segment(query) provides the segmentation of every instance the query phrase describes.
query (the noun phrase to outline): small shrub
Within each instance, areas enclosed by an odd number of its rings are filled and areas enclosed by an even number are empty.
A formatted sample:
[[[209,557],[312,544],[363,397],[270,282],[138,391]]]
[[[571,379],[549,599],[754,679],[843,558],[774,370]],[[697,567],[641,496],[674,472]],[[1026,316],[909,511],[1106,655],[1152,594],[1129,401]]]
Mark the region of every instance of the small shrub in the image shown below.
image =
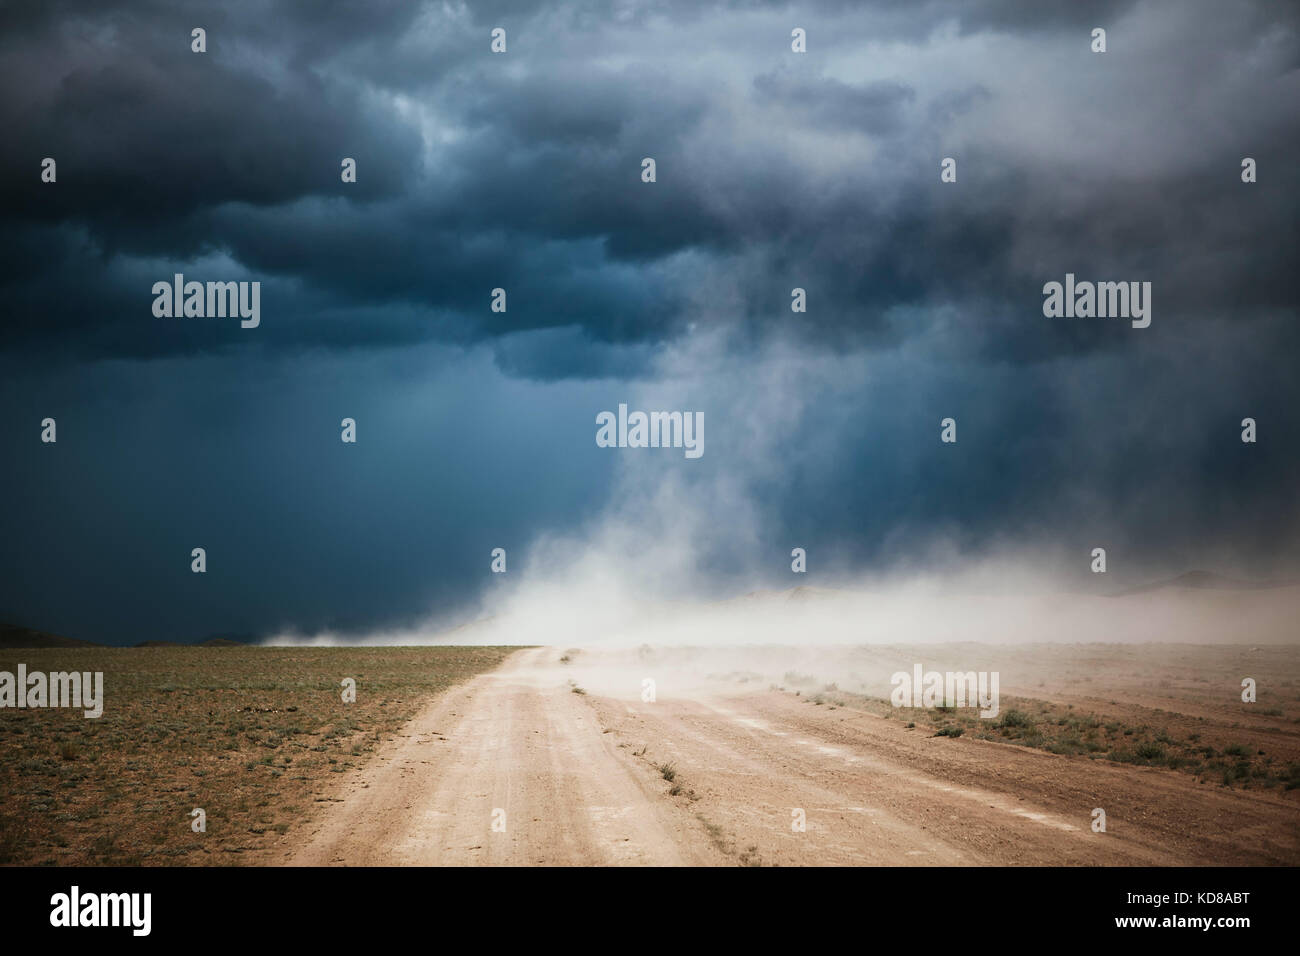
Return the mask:
[[[1021,711],[1014,709],[1009,709],[1003,716],[998,725],[1002,727],[1025,727],[1032,726],[1032,720],[1028,715]]]
[[[1157,743],[1153,742],[1144,742],[1137,747],[1136,752],[1139,759],[1150,761],[1155,761],[1162,760],[1165,755],[1164,747]]]

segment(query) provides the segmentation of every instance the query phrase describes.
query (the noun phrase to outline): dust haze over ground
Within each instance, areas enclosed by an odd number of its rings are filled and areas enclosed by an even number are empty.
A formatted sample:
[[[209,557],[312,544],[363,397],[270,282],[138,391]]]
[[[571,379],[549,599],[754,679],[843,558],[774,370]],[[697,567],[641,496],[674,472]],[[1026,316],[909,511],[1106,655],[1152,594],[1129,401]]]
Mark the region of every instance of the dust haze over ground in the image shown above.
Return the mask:
[[[801,645],[918,644],[965,642],[1010,645],[1033,643],[1118,643],[1169,642],[1203,644],[1295,645],[1300,634],[1293,623],[1300,615],[1300,586],[1287,583],[1257,586],[1196,572],[1117,595],[1056,590],[1040,575],[998,574],[986,569],[974,574],[869,581],[856,588],[830,588],[799,585],[782,590],[759,590],[725,600],[670,601],[632,592],[610,574],[596,574],[594,582],[528,583],[507,593],[496,607],[470,623],[452,628],[431,627],[354,637],[324,634],[308,638],[283,634],[270,643],[487,644],[523,643],[568,646],[636,647],[641,645],[728,648],[743,662],[743,647],[757,645]],[[1034,581],[1028,593],[1013,592],[998,581]]]
[[[730,331],[722,321],[692,347],[666,348],[655,364],[656,377],[630,388],[626,400],[632,409],[690,408],[693,395],[707,406],[704,457],[684,462],[678,449],[618,449],[613,495],[577,527],[543,533],[524,547],[508,547],[507,573],[491,574],[487,547],[478,558],[492,586],[478,602],[440,610],[416,625],[364,633],[277,633],[269,643],[473,643],[573,645],[722,645],[1060,641],[1089,642],[1293,643],[1298,635],[1290,623],[1300,610],[1300,578],[1291,568],[1285,539],[1279,535],[1266,565],[1243,561],[1239,551],[1208,533],[1198,547],[1153,560],[1116,531],[1126,513],[1162,489],[1138,488],[1133,501],[1117,502],[1061,490],[1062,501],[1087,501],[1094,527],[1072,539],[1038,518],[977,541],[955,525],[918,527],[903,516],[890,523],[879,547],[897,558],[871,571],[842,549],[808,550],[805,573],[792,573],[793,549],[802,547],[799,529],[763,506],[771,485],[791,482],[818,462],[790,459],[795,446],[805,449],[820,420],[811,407],[814,386],[824,380],[872,379],[872,365],[807,352],[780,338],[757,348],[750,364],[725,359]],[[1107,548],[1107,573],[1091,572],[1095,547]],[[885,436],[876,436],[883,456],[892,453]]]

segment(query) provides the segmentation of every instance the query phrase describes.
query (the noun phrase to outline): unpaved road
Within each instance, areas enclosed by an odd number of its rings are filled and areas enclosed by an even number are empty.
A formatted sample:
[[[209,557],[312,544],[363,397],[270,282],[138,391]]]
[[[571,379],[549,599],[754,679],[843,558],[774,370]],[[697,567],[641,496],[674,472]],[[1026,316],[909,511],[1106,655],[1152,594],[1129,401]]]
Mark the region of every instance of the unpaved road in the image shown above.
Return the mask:
[[[777,690],[641,700],[635,684],[621,683],[624,693],[573,693],[572,679],[584,683],[581,668],[558,665],[559,650],[542,648],[518,652],[497,672],[481,675],[437,698],[305,822],[264,851],[259,863],[301,865],[666,865],[1295,864],[1300,862],[1300,817],[1295,800],[1279,792],[1228,790],[1170,770],[1127,766],[977,740],[929,737],[872,713],[819,707]],[[1106,811],[1107,833],[1091,832],[1093,808]],[[667,763],[676,773],[671,785],[659,769]]]

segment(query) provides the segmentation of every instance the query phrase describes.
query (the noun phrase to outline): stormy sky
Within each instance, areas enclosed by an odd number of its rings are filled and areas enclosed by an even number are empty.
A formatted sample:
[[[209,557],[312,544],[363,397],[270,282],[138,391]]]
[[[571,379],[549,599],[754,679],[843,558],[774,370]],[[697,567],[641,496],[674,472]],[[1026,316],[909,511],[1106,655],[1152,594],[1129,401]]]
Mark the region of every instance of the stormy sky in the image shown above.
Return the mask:
[[[529,577],[563,582],[570,572],[649,599],[720,598],[762,587],[845,586],[864,575],[955,570],[985,561],[1050,570],[1064,588],[1091,588],[1090,550],[1107,548],[1111,588],[1198,568],[1241,577],[1283,578],[1300,570],[1300,442],[1296,265],[1300,207],[1300,8],[1271,2],[1122,2],[1050,4],[1029,0],[767,3],[63,2],[0,4],[0,209],[1,621],[112,643],[328,631],[346,635],[476,619]],[[619,407],[703,412],[706,453],[596,447],[596,414]],[[262,322],[154,316],[152,285],[177,273],[196,281],[260,281]],[[1153,321],[1044,317],[1042,286],[1065,278],[1151,282]],[[791,575],[791,548],[808,549],[808,574]],[[190,573],[192,548],[207,549],[208,572]],[[489,571],[495,547],[508,550],[507,574]],[[956,158],[957,182],[940,182],[942,158]],[[957,420],[957,443],[939,441],[943,418]],[[357,420],[357,443],[340,441],[342,418]],[[1244,417],[1257,419],[1258,442],[1240,441]],[[342,158],[357,160],[357,182],[341,182]],[[1258,182],[1242,183],[1242,158],[1257,161]],[[57,420],[57,443],[40,441],[45,417]],[[57,182],[41,182],[43,158],[57,160]],[[807,290],[807,312],[791,312],[794,287]],[[207,52],[191,52],[193,28],[206,29]],[[791,51],[792,29],[806,30],[807,53]],[[1106,29],[1106,53],[1091,51],[1093,28]],[[506,53],[489,49],[495,27],[506,30]],[[642,182],[642,158],[655,158],[656,182]],[[496,287],[509,295],[505,313],[489,307]]]

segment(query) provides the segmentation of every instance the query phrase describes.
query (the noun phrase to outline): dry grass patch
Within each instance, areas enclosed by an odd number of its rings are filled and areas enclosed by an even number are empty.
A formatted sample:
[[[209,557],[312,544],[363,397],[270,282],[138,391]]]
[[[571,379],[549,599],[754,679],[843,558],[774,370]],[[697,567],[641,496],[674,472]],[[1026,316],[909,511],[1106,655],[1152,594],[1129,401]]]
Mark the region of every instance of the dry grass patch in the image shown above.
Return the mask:
[[[339,775],[358,767],[377,745],[405,724],[429,698],[474,675],[498,666],[515,647],[347,647],[343,648],[188,647],[6,650],[0,653],[0,670],[14,671],[20,661],[31,671],[103,671],[105,710],[99,719],[85,719],[79,709],[0,710],[0,863],[45,865],[238,864],[243,853],[260,848],[267,833],[286,833]],[[357,702],[343,704],[340,683],[346,676],[357,680]],[[190,811],[197,807],[206,810],[207,833],[192,833]]]

